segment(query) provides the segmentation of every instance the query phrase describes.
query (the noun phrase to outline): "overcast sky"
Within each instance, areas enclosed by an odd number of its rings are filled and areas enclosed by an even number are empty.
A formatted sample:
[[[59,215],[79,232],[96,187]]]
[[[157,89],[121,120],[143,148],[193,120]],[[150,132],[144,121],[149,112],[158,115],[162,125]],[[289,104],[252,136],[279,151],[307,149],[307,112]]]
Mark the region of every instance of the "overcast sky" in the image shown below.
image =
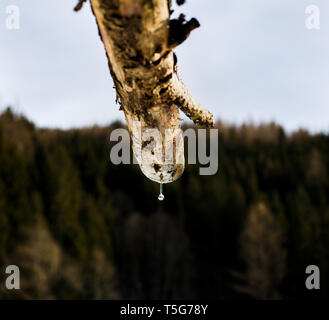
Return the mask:
[[[193,95],[200,103],[213,112],[216,118],[231,123],[270,121],[274,120],[290,131],[302,127],[315,131],[329,131],[329,0],[187,0],[187,4],[177,9],[175,13],[185,12],[188,18],[195,16],[200,21],[201,27],[193,32],[190,38],[177,49],[179,73]],[[9,104],[13,104],[15,110],[23,113],[39,126],[67,128],[97,124],[103,125],[124,117],[116,105],[112,80],[109,74],[103,46],[98,37],[95,21],[87,4],[78,14],[72,11],[77,0],[0,0],[0,109]],[[320,7],[320,30],[307,30],[305,8],[312,3]],[[6,9],[8,5],[17,5],[20,9],[20,30],[7,30],[6,25]]]

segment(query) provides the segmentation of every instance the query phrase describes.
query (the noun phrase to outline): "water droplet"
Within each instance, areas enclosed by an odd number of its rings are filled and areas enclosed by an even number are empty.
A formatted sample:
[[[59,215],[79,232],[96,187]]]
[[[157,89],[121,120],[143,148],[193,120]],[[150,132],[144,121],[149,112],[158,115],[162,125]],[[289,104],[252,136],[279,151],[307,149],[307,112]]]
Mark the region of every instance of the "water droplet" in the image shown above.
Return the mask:
[[[163,185],[164,184],[160,183],[160,193],[158,197],[159,202],[160,201],[163,201],[165,197],[164,198],[163,191]]]

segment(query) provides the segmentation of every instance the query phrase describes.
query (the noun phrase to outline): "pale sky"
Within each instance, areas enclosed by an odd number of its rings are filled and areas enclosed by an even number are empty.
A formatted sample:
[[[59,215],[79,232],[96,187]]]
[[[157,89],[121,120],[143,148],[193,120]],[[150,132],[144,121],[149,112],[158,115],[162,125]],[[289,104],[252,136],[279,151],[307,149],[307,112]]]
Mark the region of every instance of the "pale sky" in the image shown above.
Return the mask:
[[[329,0],[187,0],[187,4],[176,9],[176,15],[182,12],[189,18],[196,17],[202,26],[192,33],[191,37],[176,50],[180,75],[194,97],[203,105],[214,113],[215,117],[229,123],[276,121],[290,131],[303,127],[313,131],[329,131]],[[78,13],[72,12],[77,0],[0,0],[0,111],[8,104],[14,105],[14,110],[24,114],[39,126],[64,128],[107,124],[118,119],[124,120],[123,115],[115,104],[115,95],[102,43],[99,39],[94,18],[88,4]],[[312,3],[320,8],[320,30],[308,30],[305,25],[306,18],[305,9]],[[8,5],[17,5],[20,9],[20,30],[10,30],[6,28],[6,9]]]

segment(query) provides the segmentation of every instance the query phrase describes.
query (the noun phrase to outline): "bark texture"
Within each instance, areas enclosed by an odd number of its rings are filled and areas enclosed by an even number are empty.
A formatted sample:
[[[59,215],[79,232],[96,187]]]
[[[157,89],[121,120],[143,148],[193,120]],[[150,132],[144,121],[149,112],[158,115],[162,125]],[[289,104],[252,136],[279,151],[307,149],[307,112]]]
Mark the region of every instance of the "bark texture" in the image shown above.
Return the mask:
[[[133,142],[134,153],[144,173],[153,180],[166,183],[177,179],[183,173],[184,163],[176,163],[183,155],[183,145],[180,141],[181,136],[176,129],[180,128],[179,108],[193,121],[201,125],[214,126],[212,114],[194,100],[177,74],[177,59],[173,51],[175,47],[183,42],[189,35],[191,31],[200,25],[195,18],[185,22],[185,16],[181,15],[178,19],[170,19],[170,1],[166,0],[90,0],[92,10],[96,18],[100,36],[104,44],[109,64],[110,71],[114,82],[118,101],[125,115]],[[164,138],[166,129],[172,129],[171,138],[171,147],[166,142],[162,142],[162,160],[155,159],[154,148],[149,148],[149,153],[146,158],[150,161],[143,170],[142,164],[144,160],[137,154],[139,149],[145,149],[141,137],[134,129],[134,123],[137,121],[141,122],[141,132],[151,128],[157,128]],[[172,165],[164,165],[165,151],[171,149],[176,154],[175,161]],[[156,138],[145,144],[157,146],[159,142]],[[75,10],[79,10],[85,0],[80,0]],[[149,172],[153,170],[153,175]]]

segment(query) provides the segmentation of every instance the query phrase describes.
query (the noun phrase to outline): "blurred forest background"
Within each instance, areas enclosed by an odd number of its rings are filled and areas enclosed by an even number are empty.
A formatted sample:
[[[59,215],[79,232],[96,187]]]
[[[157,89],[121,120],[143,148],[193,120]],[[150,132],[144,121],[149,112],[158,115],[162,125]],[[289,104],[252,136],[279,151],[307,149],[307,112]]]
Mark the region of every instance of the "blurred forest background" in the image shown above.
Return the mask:
[[[329,134],[311,134],[303,130],[289,134],[276,124],[232,126],[217,123],[220,137],[219,172],[213,176],[199,176],[198,165],[188,165],[181,179],[165,187],[165,202],[157,201],[159,186],[145,178],[137,165],[113,165],[110,161],[110,131],[123,125],[117,122],[109,126],[67,130],[39,129],[27,119],[7,109],[0,117],[0,299],[33,299],[165,299],[269,299],[320,298],[329,297]],[[309,291],[305,289],[305,267],[311,264],[317,264],[321,271],[321,290]],[[5,290],[5,267],[10,264],[19,265],[21,273],[21,290]]]

